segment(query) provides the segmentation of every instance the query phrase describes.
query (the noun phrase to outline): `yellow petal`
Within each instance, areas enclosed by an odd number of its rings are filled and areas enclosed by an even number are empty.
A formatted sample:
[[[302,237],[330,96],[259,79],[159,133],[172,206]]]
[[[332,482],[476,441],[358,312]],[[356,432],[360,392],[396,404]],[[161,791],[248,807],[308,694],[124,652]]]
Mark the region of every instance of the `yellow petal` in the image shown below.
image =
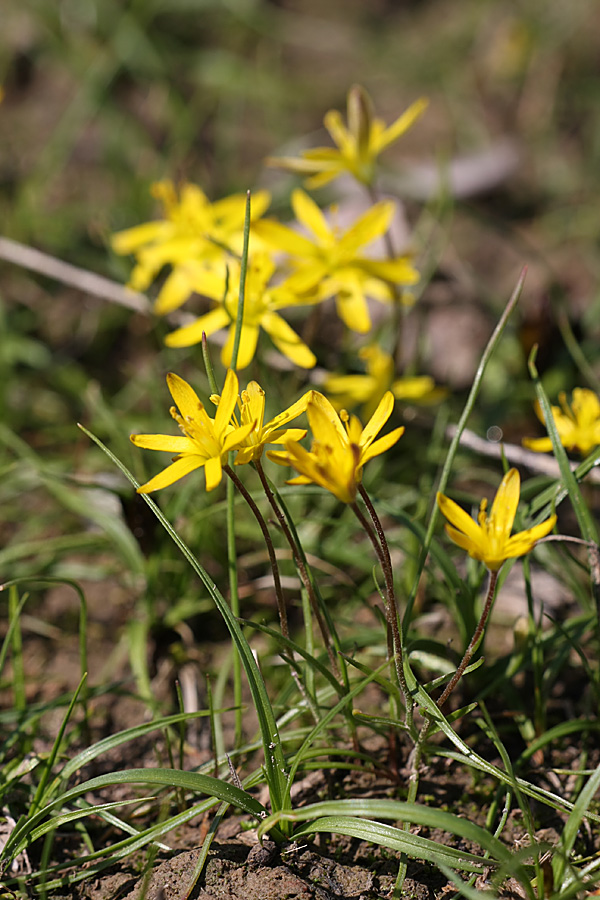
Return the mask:
[[[254,357],[258,340],[259,330],[258,325],[253,325],[243,322],[242,325],[238,352],[237,369],[243,369],[251,362]],[[232,362],[232,358],[235,335],[235,323],[232,323],[229,330],[228,337],[221,354],[221,359],[224,365],[230,366]]]
[[[346,170],[346,167],[341,165],[330,171],[323,171],[307,179],[304,183],[306,188],[310,190],[316,190],[328,184]]]
[[[331,394],[344,394],[352,404],[361,404],[370,399],[376,386],[376,379],[369,375],[357,375],[332,375],[327,377],[324,384],[326,391]],[[341,402],[336,400],[337,403]]]
[[[393,410],[394,402],[394,398],[391,391],[387,391],[380,401],[376,409],[363,431],[360,442],[361,448],[367,448],[388,420]]]
[[[201,342],[203,333],[209,336],[229,324],[231,320],[226,310],[223,306],[219,306],[208,313],[200,317],[189,325],[178,329],[166,336],[165,340],[165,344],[170,347],[187,347]]]
[[[548,535],[555,526],[557,519],[556,515],[552,515],[549,519],[525,531],[520,532],[509,539],[506,545],[507,554],[507,558],[511,558],[523,555],[529,552],[537,542]]]
[[[350,157],[355,156],[355,145],[349,132],[343,122],[341,114],[338,110],[329,110],[324,117],[324,124],[334,142],[339,148],[343,155]]]
[[[284,225],[268,219],[257,222],[253,227],[253,232],[272,247],[295,256],[306,257],[313,257],[315,253],[315,246],[309,239],[301,235]]]
[[[582,427],[590,427],[600,416],[600,401],[597,395],[593,391],[583,388],[574,388],[572,395],[572,409],[578,424]]]
[[[172,227],[171,223],[160,221],[152,221],[118,232],[111,237],[111,246],[114,252],[120,255],[125,255],[133,253],[141,247],[145,245],[164,238],[172,233]]]
[[[371,330],[371,321],[367,301],[357,281],[344,287],[336,296],[336,308],[339,316],[347,327],[360,334],[365,334]],[[332,286],[338,279],[334,277],[331,281]]]
[[[164,315],[180,307],[188,298],[192,292],[192,288],[189,275],[185,269],[178,267],[173,270],[166,279],[158,295],[154,305],[154,310],[157,315]]]
[[[397,399],[418,399],[434,391],[435,387],[435,381],[429,376],[418,376],[414,377],[408,377],[402,378],[394,382],[391,389],[394,395]]]
[[[355,222],[353,226],[344,234],[339,243],[340,249],[349,256],[354,255],[359,248],[369,244],[385,233],[388,229],[394,214],[395,206],[394,201],[382,201],[373,206]]]
[[[422,114],[428,106],[428,102],[427,98],[421,98],[416,101],[396,120],[384,131],[377,142],[377,146],[372,148],[373,152],[377,154],[381,152],[388,146],[395,141],[407,131]]]
[[[182,478],[190,472],[204,464],[204,460],[197,456],[190,455],[181,458],[177,460],[159,474],[137,489],[137,493],[147,493],[164,488],[172,484],[176,481]]]
[[[405,427],[399,427],[386,435],[370,444],[361,454],[360,465],[363,466],[371,459],[385,452],[393,446],[401,437],[405,431]]]
[[[396,284],[408,285],[412,285],[416,283],[420,280],[420,274],[413,266],[408,257],[399,257],[392,260],[360,260],[361,269],[370,275],[377,278],[389,281]]]
[[[241,420],[242,424],[247,424],[251,422],[256,422],[256,427],[258,432],[262,432],[264,418],[265,404],[265,392],[255,380],[248,383],[246,390],[242,394],[242,407]]]
[[[338,414],[328,399],[321,393],[313,390],[307,406],[309,422],[314,435],[317,440],[334,445],[347,443],[347,434],[341,422]],[[324,435],[328,435],[328,438],[321,436],[319,429],[323,416],[328,424],[323,426]],[[313,425],[313,417],[316,424],[316,429]],[[330,429],[334,431],[330,434]]]
[[[195,452],[196,448],[192,440],[184,436],[177,436],[157,434],[153,435],[143,434],[132,434],[129,438],[133,444],[141,448],[176,453],[191,453]]]
[[[183,379],[174,373],[168,373],[167,378],[167,384],[172,397],[181,414],[185,418],[193,418],[197,416],[200,409],[203,409],[203,405],[192,387]]]
[[[472,540],[473,539],[446,522],[445,529],[447,534],[453,542],[466,551],[474,558],[483,561],[481,550],[479,543]]]
[[[548,452],[553,450],[551,438],[547,437],[546,438],[532,439],[524,438],[522,441],[523,446],[535,452]]]
[[[266,443],[273,443],[277,444],[282,443],[287,443],[291,441],[300,441],[307,435],[307,429],[289,428],[291,429],[285,429],[273,431],[268,434],[268,439],[264,439]]]
[[[222,476],[222,466],[220,457],[216,456],[206,460],[205,467],[205,479],[207,492],[211,491],[220,484]]]
[[[465,534],[474,545],[481,546],[482,531],[480,526],[456,503],[448,497],[438,492],[436,498],[440,510],[447,520],[456,528]]]
[[[228,433],[223,443],[223,453],[226,453],[239,447],[246,441],[249,436],[255,429],[255,423],[253,422],[238,428]]]
[[[315,202],[302,190],[296,189],[292,194],[292,207],[297,220],[318,238],[321,243],[328,243],[331,239],[332,235],[331,230],[321,210]]]
[[[264,314],[261,324],[277,348],[284,355],[297,365],[303,368],[312,368],[316,363],[316,357],[286,321],[276,313],[271,311]]]
[[[221,395],[215,416],[214,423],[214,429],[219,441],[231,422],[232,415],[238,399],[239,384],[237,376],[233,370],[229,369],[226,375],[223,391]]]
[[[507,539],[510,535],[513,525],[518,505],[520,493],[520,476],[517,469],[512,468],[504,476],[494,499],[489,516],[489,522],[496,535],[503,536]]]

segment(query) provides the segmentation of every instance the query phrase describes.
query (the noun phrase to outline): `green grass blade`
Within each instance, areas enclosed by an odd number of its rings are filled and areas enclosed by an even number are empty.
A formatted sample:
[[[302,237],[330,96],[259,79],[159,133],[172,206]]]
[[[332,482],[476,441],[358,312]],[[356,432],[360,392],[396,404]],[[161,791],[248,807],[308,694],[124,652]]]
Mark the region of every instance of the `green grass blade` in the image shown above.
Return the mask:
[[[270,794],[272,809],[280,809],[284,801],[286,788],[285,761],[275,718],[261,673],[247,640],[229,606],[211,578],[191,551],[178,535],[156,504],[147,494],[141,494],[143,498],[207,589],[225,622],[241,658],[257,713],[262,740],[265,760],[265,772]],[[131,473],[105,445],[89,431],[80,425],[85,434],[98,445],[123,473],[136,489],[139,485]]]

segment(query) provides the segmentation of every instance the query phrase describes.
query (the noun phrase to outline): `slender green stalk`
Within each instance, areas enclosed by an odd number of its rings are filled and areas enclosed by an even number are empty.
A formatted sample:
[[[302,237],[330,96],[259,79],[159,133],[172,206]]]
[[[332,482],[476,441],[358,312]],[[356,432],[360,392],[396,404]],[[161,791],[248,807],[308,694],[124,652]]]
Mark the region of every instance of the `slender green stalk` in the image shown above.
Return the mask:
[[[455,673],[442,694],[437,701],[437,705],[440,710],[460,680],[482,638],[489,614],[494,600],[498,577],[498,571],[491,571],[486,599],[478,624],[461,661]]]
[[[227,500],[227,547],[231,610],[237,620],[240,616],[237,564],[237,554],[235,536],[235,512],[234,508],[235,494],[233,481],[230,479],[227,484],[226,496]],[[246,279],[248,260],[251,206],[250,191],[248,191],[246,204],[240,277],[236,322],[230,369],[236,370],[243,323]],[[242,712],[241,661],[237,653],[233,661],[235,717],[235,746],[239,747],[242,742]],[[231,462],[233,454],[229,454]]]
[[[230,479],[227,483],[226,495],[227,551],[229,588],[230,592],[230,603],[232,614],[238,620],[240,615],[237,562],[237,553],[235,535],[235,486]],[[233,659],[233,683],[235,714],[235,735],[234,744],[236,748],[240,746],[243,740],[242,711],[241,661],[238,653],[235,653]]]
[[[279,568],[274,547],[266,522],[254,500],[231,466],[225,465],[223,469],[245,500],[253,513],[260,528],[266,544],[272,571],[280,624],[282,634],[285,638],[289,638],[289,631],[286,607],[282,589]]]
[[[219,388],[217,384],[214,372],[214,369],[210,355],[206,333],[203,331],[201,344],[203,360],[209,383],[211,390],[214,394],[219,394]]]
[[[403,651],[400,632],[391,561],[389,550],[381,524],[376,512],[370,500],[367,507],[375,525],[377,534],[356,503],[350,505],[358,520],[370,539],[382,567],[385,583],[387,629],[388,633],[388,658],[394,660],[394,669],[398,686],[402,693],[405,705],[407,727],[413,732],[412,715],[412,702],[405,676],[403,662]],[[363,497],[366,493],[364,489],[360,492]],[[390,658],[390,642],[393,655]]]
[[[399,686],[404,698],[405,706],[406,724],[410,731],[414,735],[413,702],[406,680],[404,668],[404,650],[402,636],[399,626],[399,612],[395,592],[392,562],[386,536],[377,512],[367,492],[361,482],[358,489],[368,511],[376,531],[382,551],[381,563],[384,574],[388,599],[388,627],[391,631],[393,640],[397,678]]]
[[[244,312],[246,279],[248,264],[249,238],[250,232],[251,210],[251,193],[247,190],[245,215],[243,237],[243,247],[240,272],[240,279],[236,323],[230,368],[236,371],[243,321]]]
[[[276,516],[278,522],[291,549],[299,575],[309,598],[312,610],[318,624],[325,647],[327,651],[332,670],[338,679],[341,675],[337,659],[332,646],[332,637],[321,612],[317,598],[303,558],[299,551],[286,519],[275,498],[262,467],[260,460],[256,460],[255,465],[268,500]]]

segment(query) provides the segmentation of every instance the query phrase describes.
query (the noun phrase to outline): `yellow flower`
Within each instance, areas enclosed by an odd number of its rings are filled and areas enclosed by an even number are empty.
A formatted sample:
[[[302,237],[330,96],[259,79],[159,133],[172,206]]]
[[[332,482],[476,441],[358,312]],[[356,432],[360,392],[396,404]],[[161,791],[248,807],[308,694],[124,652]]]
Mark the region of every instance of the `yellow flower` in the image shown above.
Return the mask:
[[[369,345],[359,350],[359,355],[366,363],[366,374],[338,375],[329,375],[324,382],[327,393],[340,395],[332,401],[337,408],[363,404],[363,416],[368,419],[386,391],[390,389],[397,399],[424,402],[434,402],[444,396],[445,390],[436,387],[433,379],[429,376],[404,377],[393,381],[394,365],[392,356],[386,353],[377,345]]]
[[[274,287],[267,286],[275,270],[275,264],[267,254],[259,253],[249,260],[245,288],[244,310],[237,364],[238,369],[244,369],[254,357],[260,329],[264,329],[280,352],[297,365],[304,368],[312,368],[316,362],[314,354],[276,310],[296,303],[296,295],[288,290],[285,283]],[[224,269],[201,274],[197,281],[192,281],[194,289],[217,302],[217,306],[190,324],[170,333],[164,342],[171,347],[185,347],[201,342],[203,332],[208,336],[226,327],[230,330],[221,355],[224,366],[231,365],[238,304],[240,269],[239,263],[233,262],[228,266],[228,278]]]
[[[113,250],[120,255],[135,254],[136,260],[128,285],[136,291],[145,291],[165,265],[172,265],[172,271],[167,277],[156,299],[155,310],[158,314],[165,314],[181,306],[192,292],[191,279],[200,269],[209,270],[224,259],[228,252],[240,255],[242,250],[246,200],[243,194],[233,195],[212,203],[197,185],[186,183],[181,186],[178,196],[172,181],[163,181],[152,185],[153,195],[163,202],[164,219],[142,224],[115,234],[112,239]],[[264,213],[270,202],[270,195],[264,190],[252,196],[251,213],[253,222]]]
[[[236,465],[248,463],[261,457],[266,443],[284,444],[288,441],[299,441],[307,434],[306,429],[286,428],[287,424],[305,411],[310,392],[284,411],[265,424],[264,420],[265,406],[265,392],[256,381],[250,381],[238,400],[239,417],[242,426],[254,423],[254,427],[241,444],[235,460]],[[220,397],[213,395],[210,400],[218,405],[221,401]],[[232,418],[233,426],[238,427],[235,411]]]
[[[302,189],[292,192],[292,205],[296,218],[313,237],[309,238],[278,222],[266,220],[256,223],[255,233],[267,244],[290,255],[290,262],[295,271],[285,282],[286,287],[306,302],[319,302],[335,295],[338,314],[350,329],[362,333],[370,331],[371,323],[366,297],[370,296],[378,300],[390,302],[394,296],[391,285],[411,285],[419,281],[419,275],[412,265],[408,256],[402,256],[389,260],[375,260],[359,254],[360,248],[381,237],[388,229],[394,214],[394,202],[386,201],[375,204],[344,233],[330,225],[317,204]]]
[[[554,423],[558,432],[562,445],[569,450],[577,450],[584,456],[590,453],[594,448],[600,444],[600,400],[597,394],[586,388],[574,388],[572,396],[572,402],[569,406],[565,392],[559,394],[560,407],[555,406],[551,407]],[[552,443],[550,437],[536,439],[523,439],[523,445],[537,452],[552,451]],[[540,405],[536,403],[536,412],[543,424],[544,418]]]
[[[238,380],[235,372],[228,370],[224,388],[214,420],[210,418],[195,392],[187,382],[173,373],[168,373],[167,382],[171,394],[179,410],[172,406],[170,412],[182,431],[182,436],[162,435],[131,435],[130,439],[137,446],[148,449],[173,452],[177,454],[172,464],[161,473],[137,489],[139,493],[147,493],[167,487],[197,468],[204,467],[207,492],[211,491],[220,483],[222,475],[222,463],[226,462],[228,453],[241,447],[257,424],[253,421],[245,423],[240,428],[230,424],[238,394]]]
[[[518,471],[512,467],[506,474],[502,480],[492,505],[491,512],[487,514],[487,501],[482,499],[477,523],[460,506],[443,494],[437,492],[437,502],[441,511],[450,523],[445,526],[447,534],[458,546],[467,551],[472,558],[482,561],[490,571],[498,571],[506,559],[519,557],[530,552],[539,540],[549,534],[556,522],[556,516],[552,515],[549,519],[527,530],[510,536],[518,505],[520,493],[520,477]]]
[[[390,417],[394,401],[391,391],[386,393],[364,429],[356,416],[349,417],[343,410],[340,417],[331,404],[320,392],[312,391],[308,400],[307,413],[313,436],[312,450],[308,451],[295,441],[285,441],[285,451],[271,451],[266,454],[273,461],[282,465],[290,465],[301,474],[290,480],[288,484],[304,484],[315,483],[328,490],[344,503],[353,503],[361,480],[363,466],[371,459],[384,452],[396,443],[405,431],[404,427],[398,428],[375,441],[377,435]]]
[[[383,120],[373,116],[372,101],[364,88],[355,84],[350,90],[347,97],[347,125],[343,122],[341,112],[332,109],[325,115],[324,124],[337,148],[320,147],[302,152],[301,158],[287,157],[276,157],[267,159],[267,164],[279,167],[291,172],[310,176],[305,183],[310,190],[327,184],[347,171],[360,182],[371,186],[374,180],[376,163],[378,155],[404,134],[420,116],[428,105],[428,101],[421,97],[387,128]]]

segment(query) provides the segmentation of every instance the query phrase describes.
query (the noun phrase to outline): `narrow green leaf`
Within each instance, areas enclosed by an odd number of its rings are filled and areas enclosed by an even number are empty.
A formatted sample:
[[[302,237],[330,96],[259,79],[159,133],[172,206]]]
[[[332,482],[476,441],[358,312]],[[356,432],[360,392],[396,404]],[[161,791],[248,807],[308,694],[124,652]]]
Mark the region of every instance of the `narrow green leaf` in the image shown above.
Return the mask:
[[[142,493],[142,497],[203,583],[210,594],[225,622],[242,661],[258,717],[265,759],[265,773],[270,793],[271,805],[274,810],[280,808],[285,801],[286,789],[285,763],[280,737],[266,688],[256,660],[235,616],[214,582],[191,551],[173,528],[156,504],[149,495]],[[140,485],[120,460],[94,435],[81,425],[79,425],[82,431],[97,444],[122,472],[135,488]]]

